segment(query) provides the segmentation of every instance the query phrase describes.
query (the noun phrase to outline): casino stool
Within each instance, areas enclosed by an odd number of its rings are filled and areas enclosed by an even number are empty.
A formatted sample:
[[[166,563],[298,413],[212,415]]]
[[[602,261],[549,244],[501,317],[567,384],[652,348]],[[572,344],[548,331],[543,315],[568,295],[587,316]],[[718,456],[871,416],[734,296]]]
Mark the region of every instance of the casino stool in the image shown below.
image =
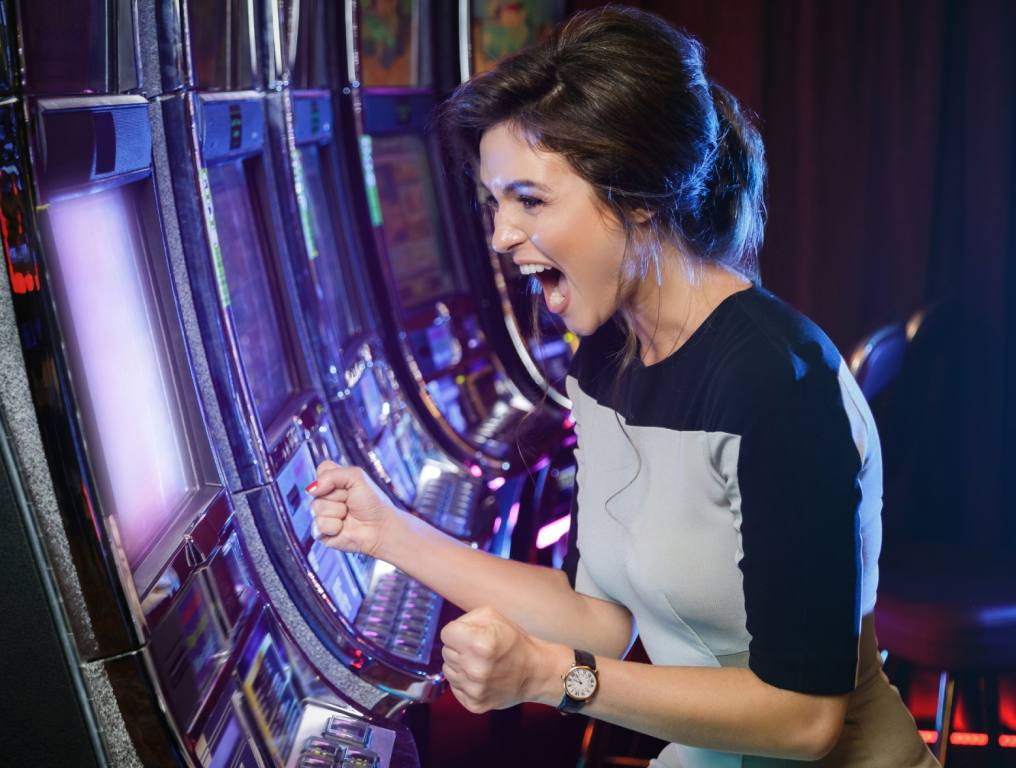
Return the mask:
[[[957,680],[976,676],[984,685],[988,700],[988,749],[1000,751],[996,677],[1016,669],[1016,571],[1000,552],[996,559],[983,552],[964,557],[949,541],[925,541],[912,548],[908,539],[908,551],[880,564],[880,580],[875,618],[877,638],[894,662],[941,671],[936,718],[936,754],[944,767],[949,753]],[[914,424],[949,417],[941,406],[953,401],[943,378],[956,367],[950,356],[956,353],[963,330],[948,307],[937,307],[917,314],[906,324],[887,325],[860,343],[851,358],[851,369],[872,406],[881,432],[885,426],[891,448],[909,456],[897,497],[886,506],[887,522],[895,514],[891,504],[916,497],[924,504],[930,498],[927,488],[914,487],[943,481],[933,461],[928,473],[921,471],[935,445]],[[900,420],[900,411],[907,409],[906,419]],[[887,490],[891,479],[887,471]]]

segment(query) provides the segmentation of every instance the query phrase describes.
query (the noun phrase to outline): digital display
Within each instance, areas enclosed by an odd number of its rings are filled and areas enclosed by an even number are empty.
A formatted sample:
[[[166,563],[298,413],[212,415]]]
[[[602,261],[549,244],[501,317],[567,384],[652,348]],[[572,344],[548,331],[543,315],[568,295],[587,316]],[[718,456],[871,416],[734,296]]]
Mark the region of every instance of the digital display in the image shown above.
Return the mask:
[[[174,523],[187,524],[179,517],[199,484],[182,418],[169,351],[138,226],[124,187],[54,203],[47,209],[56,247],[50,266],[60,322],[85,435],[103,511],[115,518],[120,541],[131,569],[135,569]]]
[[[269,630],[265,613],[244,649],[239,668],[244,694],[259,729],[281,764],[290,751],[302,713],[302,707],[299,694],[296,689],[292,667],[285,657],[285,653]]]
[[[316,479],[316,470],[309,443],[304,443],[293,455],[278,474],[276,480],[277,487],[283,498],[297,540],[302,546],[311,540],[313,517],[311,510],[311,503],[314,498],[303,489]]]
[[[449,319],[441,318],[426,328],[426,338],[431,352],[430,357],[435,370],[440,370],[458,362],[462,358],[461,348],[454,336]]]
[[[459,401],[460,391],[451,376],[432,380],[426,384],[428,391],[442,413],[457,432],[465,432],[468,428]]]
[[[409,308],[452,292],[457,288],[454,271],[449,261],[431,178],[429,160],[423,139],[417,135],[373,136],[373,165],[383,218],[383,236],[389,261],[403,308]]]
[[[426,452],[420,436],[415,429],[411,418],[408,413],[403,413],[395,425],[395,436],[400,448],[400,452],[412,477],[419,478],[426,459]]]
[[[413,87],[419,85],[418,61],[419,57],[419,3],[406,0],[358,0],[359,16],[360,79],[366,87],[393,86]]]
[[[319,146],[311,144],[300,147],[299,152],[314,239],[315,253],[311,268],[316,278],[319,294],[317,298],[323,309],[321,322],[329,328],[322,328],[320,334],[323,339],[330,339],[333,334],[340,333],[346,338],[361,330],[363,312],[357,304],[357,294],[361,291],[349,285],[340,272],[341,259],[338,250],[338,241],[334,230],[324,178]],[[337,346],[337,341],[329,341]]]
[[[252,192],[241,159],[209,167],[208,174],[212,193],[215,219],[231,301],[230,306],[238,339],[243,367],[254,397],[258,414],[263,428],[267,429],[272,420],[278,416],[285,402],[297,389],[284,344],[284,328],[268,277],[270,267],[263,239],[264,233],[259,224],[252,201]]]
[[[370,435],[376,434],[383,422],[384,417],[390,406],[383,398],[372,369],[366,368],[357,383],[358,395],[363,405],[367,420]]]
[[[312,546],[308,559],[323,586],[342,615],[352,622],[363,600],[363,595],[353,575],[345,554],[316,541]]]
[[[385,430],[381,435],[377,444],[378,456],[385,470],[391,478],[399,497],[407,503],[411,503],[415,496],[415,482],[409,475],[398,445],[391,431]]]
[[[224,645],[205,594],[198,581],[194,580],[180,597],[176,607],[176,611],[182,632],[180,637],[184,647],[188,664],[193,674],[198,690],[204,690],[205,686],[211,679],[218,665],[217,655]]]

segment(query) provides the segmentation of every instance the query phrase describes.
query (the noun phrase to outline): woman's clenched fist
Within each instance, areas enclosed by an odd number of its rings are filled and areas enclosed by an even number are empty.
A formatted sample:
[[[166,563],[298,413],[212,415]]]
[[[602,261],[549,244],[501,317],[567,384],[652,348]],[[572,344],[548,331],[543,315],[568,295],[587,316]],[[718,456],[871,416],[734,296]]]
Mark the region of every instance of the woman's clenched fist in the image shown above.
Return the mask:
[[[398,511],[360,467],[345,467],[326,460],[317,467],[317,479],[305,489],[316,498],[310,506],[314,516],[315,537],[327,546],[345,551],[362,553],[380,558],[385,532]]]

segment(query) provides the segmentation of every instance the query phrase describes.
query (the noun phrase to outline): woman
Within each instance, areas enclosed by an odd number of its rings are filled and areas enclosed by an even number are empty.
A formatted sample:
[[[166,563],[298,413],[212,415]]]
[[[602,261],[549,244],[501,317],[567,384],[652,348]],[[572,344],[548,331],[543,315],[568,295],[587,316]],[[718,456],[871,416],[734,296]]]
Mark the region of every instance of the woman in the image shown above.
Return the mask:
[[[764,161],[761,140],[729,94],[706,80],[699,43],[645,12],[610,8],[573,17],[550,39],[462,86],[442,109],[442,125],[482,184],[493,219],[493,247],[540,280],[547,307],[583,338],[568,380],[578,430],[578,500],[566,573],[501,559],[470,549],[390,505],[361,470],[323,463],[313,490],[317,533],[329,546],[367,553],[396,565],[469,612],[442,630],[445,675],[465,708],[477,713],[529,700],[583,713],[673,742],[654,763],[661,766],[769,766],[816,759],[821,766],[926,766],[935,764],[898,696],[881,672],[872,625],[880,535],[881,477],[879,443],[870,412],[838,354],[820,329],[758,286],[754,257],[762,238]],[[621,661],[637,631],[653,664]]]

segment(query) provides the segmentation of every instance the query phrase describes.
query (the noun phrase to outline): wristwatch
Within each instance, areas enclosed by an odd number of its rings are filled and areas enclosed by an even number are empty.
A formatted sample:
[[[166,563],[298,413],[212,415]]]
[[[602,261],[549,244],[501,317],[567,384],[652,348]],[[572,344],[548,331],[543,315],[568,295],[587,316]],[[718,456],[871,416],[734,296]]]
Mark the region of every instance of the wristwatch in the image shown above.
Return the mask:
[[[575,649],[575,663],[563,677],[564,696],[557,709],[563,714],[577,713],[595,695],[598,685],[598,677],[594,655],[586,651]]]

